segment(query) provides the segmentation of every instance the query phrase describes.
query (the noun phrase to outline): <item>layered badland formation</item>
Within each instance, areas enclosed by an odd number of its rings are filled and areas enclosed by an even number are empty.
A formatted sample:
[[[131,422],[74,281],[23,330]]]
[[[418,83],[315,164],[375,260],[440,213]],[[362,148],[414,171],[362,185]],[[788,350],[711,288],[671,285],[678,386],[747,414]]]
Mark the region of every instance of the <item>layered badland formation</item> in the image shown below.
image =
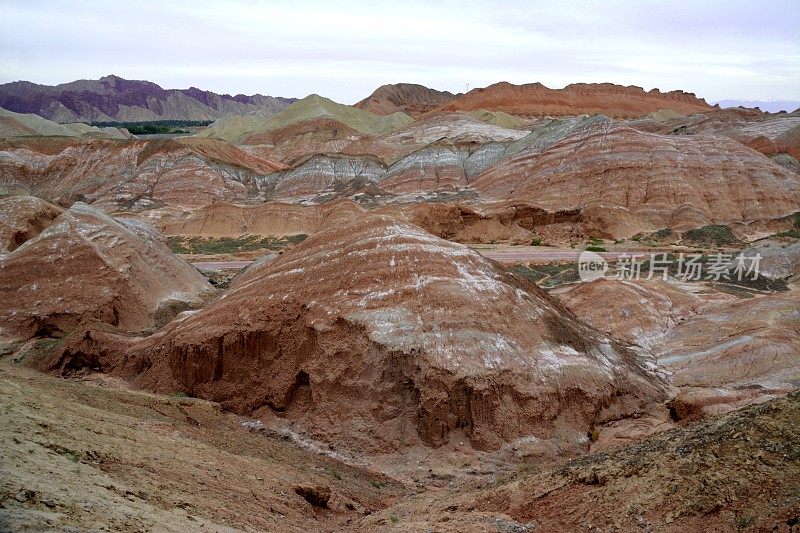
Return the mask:
[[[410,84],[387,85],[352,107],[313,95],[280,109],[238,97],[209,98],[205,118],[219,119],[196,135],[153,139],[11,113],[3,114],[0,145],[0,376],[7,384],[4,436],[31,449],[10,450],[1,468],[0,511],[11,527],[185,527],[187,523],[273,530],[402,528],[407,530],[570,531],[580,527],[676,531],[793,528],[797,523],[796,389],[800,379],[797,275],[800,270],[799,115],[713,107],[690,94],[597,84],[552,90],[539,85],[499,84],[457,95]],[[574,261],[585,248],[601,253],[617,271],[624,253],[723,254],[730,262],[759,255],[762,275],[754,280],[691,281],[672,270],[664,278],[579,280]],[[48,110],[59,110],[64,94],[104,92],[96,107],[113,120],[157,89],[113,78],[40,90]],[[47,390],[77,422],[68,428],[51,411]],[[187,106],[162,103],[157,113],[188,119]],[[60,472],[51,487],[35,481],[41,467]],[[76,491],[78,473],[109,489]],[[142,457],[124,453],[119,435],[137,442]],[[86,115],[47,114],[48,119],[82,120]],[[78,465],[75,477],[60,465],[64,460]],[[170,496],[157,486],[166,479],[176,491]],[[25,398],[16,393],[23,385],[36,392]]]

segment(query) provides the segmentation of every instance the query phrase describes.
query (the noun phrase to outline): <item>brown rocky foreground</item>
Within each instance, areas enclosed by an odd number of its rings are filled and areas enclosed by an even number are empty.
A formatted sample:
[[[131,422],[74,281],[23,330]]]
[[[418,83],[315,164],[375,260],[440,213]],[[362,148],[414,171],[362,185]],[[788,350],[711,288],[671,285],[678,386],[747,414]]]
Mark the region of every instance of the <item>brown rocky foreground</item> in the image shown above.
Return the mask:
[[[196,399],[161,396],[53,378],[4,361],[0,369],[0,531],[90,530],[235,531],[241,530],[282,531],[345,530],[350,521],[388,505],[406,490],[402,485],[382,475],[301,448],[288,439],[249,432],[238,417],[223,412],[218,405]],[[295,491],[303,485],[332,491],[325,509],[314,506]]]
[[[581,531],[796,531],[800,517],[800,424],[800,398],[797,393],[702,423],[689,424],[615,451],[543,464],[524,459],[513,474],[500,476],[479,485],[444,483],[429,476],[429,489],[396,481],[368,466],[349,466],[327,451],[306,449],[277,433],[247,430],[241,418],[222,411],[217,404],[189,398],[161,396],[109,387],[114,381],[99,376],[76,382],[48,376],[3,360],[0,371],[0,531],[69,529],[255,531]],[[314,503],[319,495],[328,503]]]

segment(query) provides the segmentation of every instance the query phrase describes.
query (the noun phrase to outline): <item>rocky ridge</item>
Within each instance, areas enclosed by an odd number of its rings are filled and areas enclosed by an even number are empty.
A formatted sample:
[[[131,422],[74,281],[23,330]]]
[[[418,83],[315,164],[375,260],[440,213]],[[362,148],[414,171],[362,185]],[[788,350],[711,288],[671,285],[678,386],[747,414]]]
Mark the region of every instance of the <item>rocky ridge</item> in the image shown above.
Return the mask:
[[[652,112],[668,109],[683,113],[700,112],[710,110],[711,106],[691,93],[676,91],[661,93],[657,88],[647,92],[640,87],[630,86],[626,87],[608,83],[587,84],[583,83],[569,85],[561,89],[550,89],[539,83],[515,85],[506,82],[502,82],[483,88],[474,89],[450,102],[439,107],[434,111],[474,111],[484,109],[490,111],[501,111],[512,115],[531,116],[568,116],[584,114],[604,114],[614,118],[634,118]]]

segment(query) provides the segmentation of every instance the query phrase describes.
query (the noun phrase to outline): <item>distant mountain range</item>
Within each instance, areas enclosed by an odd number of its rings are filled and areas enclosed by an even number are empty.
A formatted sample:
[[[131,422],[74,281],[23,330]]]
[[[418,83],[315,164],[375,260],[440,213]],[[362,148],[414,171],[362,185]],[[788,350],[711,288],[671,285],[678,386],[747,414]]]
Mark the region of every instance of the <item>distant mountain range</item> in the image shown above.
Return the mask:
[[[792,101],[778,100],[770,101],[748,100],[721,100],[716,103],[722,108],[729,108],[738,107],[753,108],[757,107],[765,112],[776,113],[782,111],[791,112],[800,108],[800,101]]]
[[[431,112],[447,112],[460,111],[475,112],[483,110],[527,117],[546,116],[563,116],[601,113],[616,118],[633,118],[661,110],[670,110],[685,114],[708,111],[713,108],[704,100],[691,93],[680,91],[661,92],[657,89],[648,91],[636,86],[624,86],[608,83],[578,83],[569,85],[561,89],[551,89],[539,83],[517,85],[506,82],[500,82],[484,88],[477,88],[465,94],[454,94],[444,91],[439,91],[415,84],[402,83],[380,87],[367,98],[355,104],[355,106],[380,115],[385,115],[400,111],[413,116]]]
[[[272,116],[293,103],[297,99],[259,95],[238,95],[234,96],[206,91],[192,87],[188,89],[165,89],[154,83],[147,81],[127,80],[110,74],[97,80],[80,80],[55,86],[41,85],[25,81],[19,81],[0,85],[0,107],[18,113],[32,113],[59,123],[86,122],[137,122],[163,120],[191,120],[198,121],[211,120],[234,115],[255,115]]]
[[[270,118],[296,102],[297,98],[219,94],[192,87],[188,89],[165,89],[149,81],[127,80],[110,74],[98,80],[82,80],[51,86],[19,81],[0,85],[0,108],[23,114],[34,114],[61,124],[79,122],[139,122],[165,120],[211,121],[234,116],[250,116]],[[523,116],[558,116],[602,113],[615,118],[634,118],[652,112],[667,109],[687,114],[710,110],[711,106],[704,100],[683,91],[660,92],[657,88],[646,92],[641,87],[616,85],[608,83],[573,84],[561,89],[550,89],[538,83],[519,85],[502,82],[461,95],[432,89],[417,84],[403,83],[379,87],[373,94],[353,106],[377,115],[389,115],[400,112],[414,117],[424,113],[485,110]],[[776,112],[781,110],[792,111],[800,107],[800,102],[723,100],[717,103],[722,107],[760,107],[763,111]]]

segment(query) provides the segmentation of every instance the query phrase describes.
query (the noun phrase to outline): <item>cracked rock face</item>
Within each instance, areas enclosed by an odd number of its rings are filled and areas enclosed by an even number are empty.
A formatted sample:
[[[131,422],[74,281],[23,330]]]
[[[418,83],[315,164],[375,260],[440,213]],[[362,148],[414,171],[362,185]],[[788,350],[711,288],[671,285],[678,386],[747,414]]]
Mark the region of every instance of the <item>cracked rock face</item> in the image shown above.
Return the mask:
[[[117,221],[82,203],[77,203],[53,220],[45,229],[0,259],[0,299],[5,303],[0,310],[0,336],[26,339],[36,335],[58,336],[71,332],[84,320],[95,320],[133,331],[146,329],[154,326],[158,315],[167,312],[169,307],[199,303],[201,294],[212,288],[196,270],[174,255],[152,228],[140,221]]]
[[[183,390],[192,395],[214,400],[239,413],[281,416],[298,423],[317,438],[376,451],[420,444],[439,447],[455,432],[466,436],[476,448],[491,449],[523,437],[554,438],[573,444],[584,439],[590,424],[635,412],[664,395],[663,382],[649,363],[582,323],[538,288],[510,275],[465,246],[439,239],[415,226],[398,223],[386,217],[368,216],[355,224],[338,227],[311,238],[276,260],[247,270],[220,300],[140,341],[107,351],[101,367],[153,390]],[[73,345],[62,353],[57,367],[97,347],[98,342]]]

